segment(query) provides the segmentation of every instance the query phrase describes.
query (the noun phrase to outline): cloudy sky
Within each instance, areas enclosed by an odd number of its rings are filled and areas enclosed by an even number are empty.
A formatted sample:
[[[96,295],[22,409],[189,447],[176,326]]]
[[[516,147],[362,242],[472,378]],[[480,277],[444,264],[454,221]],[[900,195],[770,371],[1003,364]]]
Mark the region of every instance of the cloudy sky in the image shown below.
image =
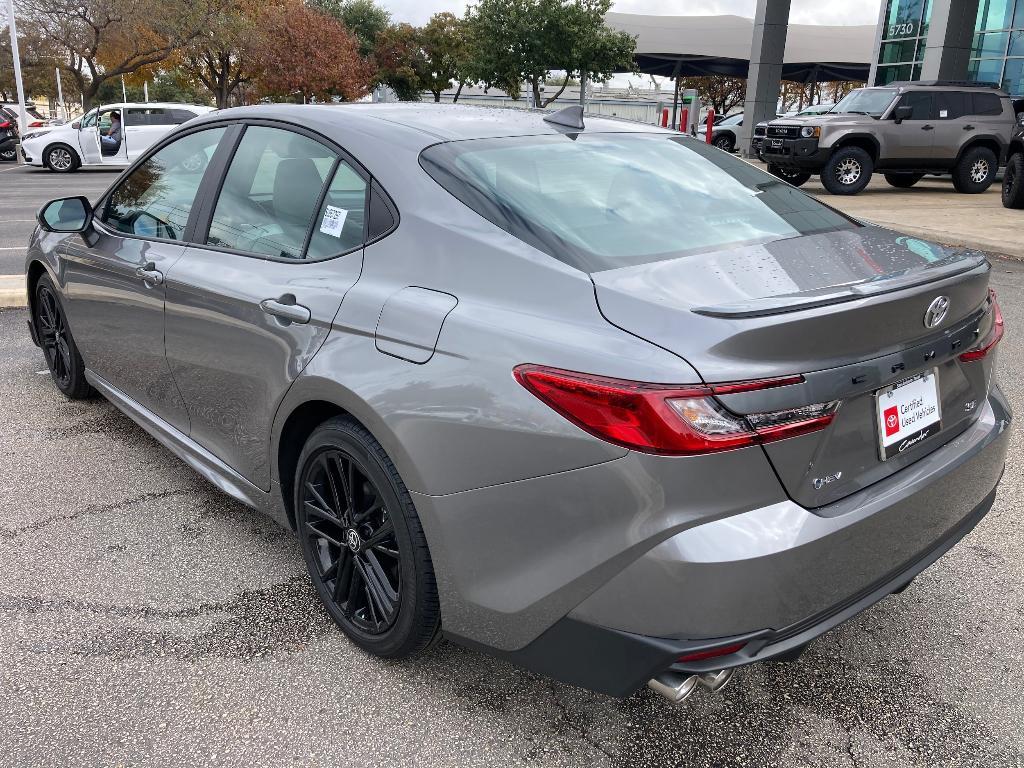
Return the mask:
[[[791,19],[794,23],[819,24],[876,24],[881,0],[796,0],[792,0]],[[618,12],[675,15],[699,15],[732,14],[753,17],[755,0],[615,0],[612,10]],[[382,0],[381,4],[389,8],[396,20],[422,25],[434,12],[446,10],[462,15],[466,4],[463,0]]]

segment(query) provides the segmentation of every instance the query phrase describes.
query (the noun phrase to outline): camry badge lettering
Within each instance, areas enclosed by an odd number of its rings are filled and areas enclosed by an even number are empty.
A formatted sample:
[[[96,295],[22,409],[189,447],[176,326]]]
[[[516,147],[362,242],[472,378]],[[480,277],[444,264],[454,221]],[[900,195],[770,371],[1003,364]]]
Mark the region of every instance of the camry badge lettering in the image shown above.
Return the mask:
[[[941,324],[948,314],[950,303],[949,297],[944,296],[937,296],[931,303],[927,309],[924,316],[924,324],[926,328],[934,328]]]

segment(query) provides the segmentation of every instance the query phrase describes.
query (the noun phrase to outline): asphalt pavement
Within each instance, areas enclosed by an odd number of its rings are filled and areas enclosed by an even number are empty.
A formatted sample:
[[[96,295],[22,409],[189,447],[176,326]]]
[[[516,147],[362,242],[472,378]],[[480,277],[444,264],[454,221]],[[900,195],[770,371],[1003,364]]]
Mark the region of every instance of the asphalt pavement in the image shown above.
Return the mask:
[[[112,184],[118,174],[118,170],[100,169],[79,171],[72,174],[58,174],[47,170],[9,163],[0,163],[0,275],[24,274],[24,261],[28,238],[35,226],[35,214],[42,205],[50,199],[73,195],[84,195],[93,201]]]
[[[25,330],[24,310],[0,310],[0,461],[0,766],[459,766],[686,766],[877,766],[1024,767],[1024,459],[1020,428],[1013,433],[1007,470],[995,506],[978,528],[907,588],[814,642],[798,661],[748,667],[719,696],[702,692],[676,708],[646,689],[621,702],[551,681],[444,642],[416,661],[388,662],[372,658],[349,644],[317,604],[293,536],[218,492],[102,399],[68,403],[54,388]],[[1019,414],[1024,406],[1024,264],[996,260],[994,277],[1009,329],[999,351],[1000,379]]]

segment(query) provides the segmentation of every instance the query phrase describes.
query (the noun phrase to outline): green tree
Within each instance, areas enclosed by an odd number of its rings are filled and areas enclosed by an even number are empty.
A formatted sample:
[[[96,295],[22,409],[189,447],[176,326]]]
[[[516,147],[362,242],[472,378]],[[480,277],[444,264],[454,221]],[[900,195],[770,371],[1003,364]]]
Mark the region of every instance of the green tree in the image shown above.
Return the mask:
[[[52,47],[29,31],[24,31],[19,27],[19,50],[21,61],[23,82],[26,98],[41,94],[56,94],[55,70],[60,64]],[[17,101],[17,95],[12,59],[10,27],[0,29],[0,96],[7,101]],[[70,98],[74,95],[66,91],[65,98]]]
[[[482,0],[467,10],[471,51],[468,69],[471,77],[489,86],[500,87],[517,96],[522,83],[530,86],[536,106],[548,106],[562,94],[568,81],[585,73],[593,80],[604,80],[614,72],[633,70],[634,38],[626,33],[613,30],[605,25],[604,18],[611,5],[611,0]],[[539,88],[553,69],[565,71],[565,80],[557,92],[542,100]]]
[[[379,35],[391,26],[391,17],[388,11],[371,0],[308,0],[309,5],[337,19],[356,36],[359,42],[359,54],[365,58],[374,53]]]
[[[424,75],[427,69],[426,58],[421,43],[421,35],[419,30],[409,24],[404,23],[390,26],[378,35],[373,57],[377,67],[376,82],[390,87],[401,101],[419,101],[425,88]]]
[[[206,89],[212,96],[218,108],[228,108],[232,96],[256,75],[256,63],[258,56],[255,43],[260,33],[260,0],[226,0],[211,17],[208,26],[185,45],[175,58],[183,74],[194,84]]]
[[[435,102],[439,102],[442,92],[451,88],[456,81],[458,85],[453,101],[457,101],[468,76],[469,53],[470,49],[465,21],[448,12],[441,12],[433,15],[426,26],[421,29],[420,36],[422,55],[420,62],[422,67],[421,78],[424,88],[433,94]]]

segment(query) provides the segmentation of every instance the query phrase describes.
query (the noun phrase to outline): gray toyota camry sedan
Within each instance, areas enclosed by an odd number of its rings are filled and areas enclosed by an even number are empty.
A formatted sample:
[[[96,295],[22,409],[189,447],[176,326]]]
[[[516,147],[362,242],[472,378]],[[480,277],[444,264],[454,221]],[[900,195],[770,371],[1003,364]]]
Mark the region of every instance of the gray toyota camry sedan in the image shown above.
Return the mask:
[[[734,668],[765,660],[794,659],[810,641],[909,583],[975,526],[991,507],[1003,469],[1011,413],[993,372],[1004,324],[983,255],[924,242],[851,219],[755,167],[687,136],[635,123],[583,116],[577,107],[549,113],[445,105],[270,106],[221,110],[190,121],[150,149],[94,203],[74,196],[44,205],[27,256],[30,326],[59,390],[72,399],[102,394],[217,487],[295,530],[318,598],[352,643],[380,656],[398,658],[421,652],[441,635],[558,679],[621,698],[647,685],[673,701],[726,684]]]

